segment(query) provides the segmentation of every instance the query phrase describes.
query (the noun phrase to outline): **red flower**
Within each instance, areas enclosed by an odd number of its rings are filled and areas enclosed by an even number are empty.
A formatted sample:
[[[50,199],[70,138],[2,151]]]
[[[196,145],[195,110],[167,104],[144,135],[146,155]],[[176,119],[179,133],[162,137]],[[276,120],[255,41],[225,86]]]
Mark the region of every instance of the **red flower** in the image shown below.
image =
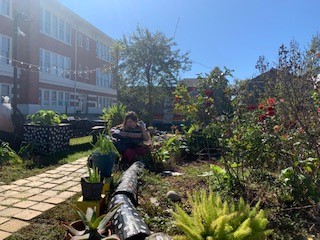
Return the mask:
[[[266,118],[266,114],[261,114],[259,117],[259,121],[261,121],[261,122],[265,120]]]
[[[320,113],[320,108],[319,109],[318,107],[317,112]]]
[[[275,109],[272,107],[268,107],[267,110],[267,114],[270,116],[274,116],[275,114]]]
[[[264,109],[264,105],[263,104],[259,104],[258,107],[260,109]]]
[[[255,106],[253,105],[249,105],[247,106],[248,110],[253,111],[255,108]]]
[[[212,95],[213,91],[209,89],[208,89],[206,90],[205,91],[205,95],[209,97]]]
[[[275,116],[275,111],[269,111],[267,114],[270,116]]]

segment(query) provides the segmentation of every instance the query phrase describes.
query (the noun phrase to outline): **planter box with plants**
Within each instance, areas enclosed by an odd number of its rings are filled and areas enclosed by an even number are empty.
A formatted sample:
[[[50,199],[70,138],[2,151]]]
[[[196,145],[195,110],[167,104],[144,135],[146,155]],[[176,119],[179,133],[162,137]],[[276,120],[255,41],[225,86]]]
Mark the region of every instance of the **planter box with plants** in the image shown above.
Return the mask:
[[[23,140],[25,144],[30,145],[30,148],[35,152],[39,154],[44,154],[48,155],[63,151],[68,150],[69,146],[69,124],[61,124],[61,120],[63,119],[63,116],[51,110],[40,110],[36,113],[27,117],[31,119],[31,123],[24,125],[24,129]]]

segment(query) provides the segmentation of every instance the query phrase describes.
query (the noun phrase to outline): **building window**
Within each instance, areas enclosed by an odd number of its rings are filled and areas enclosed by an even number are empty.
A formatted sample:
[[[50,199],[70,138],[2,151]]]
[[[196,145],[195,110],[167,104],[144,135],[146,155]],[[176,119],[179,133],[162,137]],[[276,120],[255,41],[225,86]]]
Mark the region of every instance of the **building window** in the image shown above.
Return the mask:
[[[49,35],[51,34],[51,13],[47,11],[45,11],[44,14],[44,32]]]
[[[45,89],[41,89],[39,92],[39,104],[42,106],[56,106],[61,107],[68,106],[69,100],[69,93],[67,92],[58,91]]]
[[[64,41],[64,35],[65,37],[64,33],[65,35],[64,25],[64,21],[60,19],[59,22],[59,39],[62,41]]]
[[[78,46],[82,46],[81,47],[83,46],[83,41],[82,34],[80,33],[78,33]]]
[[[49,106],[50,100],[50,91],[48,90],[44,90],[43,93],[43,106]]]
[[[65,78],[70,79],[71,79],[71,59],[69,58],[65,58]]]
[[[9,0],[0,0],[0,12],[2,15],[11,16],[11,1]]]
[[[66,27],[65,38],[66,36],[65,41],[69,44],[71,44],[71,25],[68,23],[66,23]]]
[[[42,49],[40,49],[39,63],[40,69],[41,72],[52,75],[53,76],[59,76],[63,77],[68,78],[70,79],[71,59],[67,57],[58,54]]]
[[[41,18],[42,16],[41,23],[41,32],[56,39],[60,40],[66,43],[71,44],[71,27],[70,23],[63,20],[63,19],[59,18],[48,10],[44,9],[41,9]]]
[[[90,41],[88,37],[86,37],[85,45],[85,49],[88,50],[89,50]]]
[[[50,73],[50,65],[51,67],[50,58],[50,52],[46,51],[44,53],[44,57],[43,66],[44,72],[48,73],[49,75]]]
[[[109,52],[109,47],[108,47],[104,44],[99,41],[96,41],[96,57],[101,59],[105,61],[110,61]]]
[[[58,17],[54,15],[52,15],[52,32],[51,32],[53,37],[57,39],[58,37]]]
[[[70,102],[69,104],[70,100],[69,102],[70,97],[69,93],[65,92],[64,95],[65,106],[70,106]]]
[[[99,70],[101,69],[97,69],[96,72],[96,85],[102,87],[107,88],[111,88],[111,75],[112,77],[111,73],[106,73],[102,71]]]
[[[51,106],[57,106],[57,92],[55,91],[51,91]]]
[[[79,76],[77,77],[82,78],[82,66],[80,63],[78,66],[78,71],[77,69],[78,75]]]
[[[54,53],[53,53],[51,57],[52,61],[52,65],[51,74],[55,76],[58,76],[58,55]]]
[[[8,65],[10,64],[11,52],[11,39],[9,37],[2,35],[0,35],[0,46],[1,50],[0,61],[1,64]]]
[[[10,86],[7,84],[2,84],[1,86],[0,84],[1,90],[1,96],[9,96],[10,98]]]
[[[85,77],[88,81],[89,77],[89,69],[90,68],[86,67],[85,72]]]
[[[61,107],[64,105],[64,93],[62,92],[58,92],[58,106]]]
[[[42,91],[40,88],[39,93],[39,103],[42,107],[43,103],[43,101],[42,103],[43,99],[42,95]]]

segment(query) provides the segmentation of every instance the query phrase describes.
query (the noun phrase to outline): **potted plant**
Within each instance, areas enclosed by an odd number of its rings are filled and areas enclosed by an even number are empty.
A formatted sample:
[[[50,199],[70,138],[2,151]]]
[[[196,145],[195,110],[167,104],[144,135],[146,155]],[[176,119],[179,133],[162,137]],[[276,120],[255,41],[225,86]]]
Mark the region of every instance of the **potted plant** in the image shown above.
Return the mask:
[[[96,200],[100,200],[103,186],[103,181],[102,183],[100,173],[97,167],[92,169],[91,169],[88,164],[88,171],[89,175],[90,176],[81,178],[81,186],[83,198],[84,201]]]
[[[104,134],[99,134],[97,138],[97,140],[93,146],[93,152],[89,157],[88,159],[89,165],[93,167],[93,168],[97,167],[99,169],[101,177],[103,178],[107,178],[111,177],[111,175],[113,167],[116,157],[120,156],[120,155],[114,144],[109,136]]]
[[[74,207],[81,219],[73,222],[69,224],[67,223],[61,223],[66,229],[67,227],[67,232],[64,238],[68,240],[79,239],[86,239],[95,240],[102,239],[104,240],[109,239],[113,239],[120,240],[118,236],[114,234],[112,234],[109,228],[111,223],[110,221],[113,216],[121,204],[119,204],[112,208],[106,213],[100,216],[98,216],[95,208],[88,207],[85,214],[82,210],[75,206]]]
[[[31,122],[24,125],[24,131],[23,140],[28,144],[33,145],[33,148],[37,153],[51,155],[49,154],[54,154],[57,152],[68,150],[69,146],[69,128],[70,124],[62,123],[60,121],[66,117],[52,110],[40,110],[37,112],[27,117]]]

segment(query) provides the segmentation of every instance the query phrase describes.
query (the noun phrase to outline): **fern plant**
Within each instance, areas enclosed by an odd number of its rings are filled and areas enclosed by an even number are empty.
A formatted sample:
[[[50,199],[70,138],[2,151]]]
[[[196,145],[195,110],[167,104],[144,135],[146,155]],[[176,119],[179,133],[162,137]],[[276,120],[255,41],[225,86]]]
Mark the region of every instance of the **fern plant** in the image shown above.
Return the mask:
[[[260,240],[264,239],[271,234],[272,230],[266,230],[268,222],[264,210],[260,209],[258,202],[252,209],[241,197],[238,203],[229,203],[225,201],[223,202],[221,198],[218,194],[214,194],[210,189],[208,196],[205,190],[200,191],[195,191],[192,196],[189,192],[188,195],[188,201],[192,207],[191,215],[188,215],[182,208],[177,205],[175,210],[172,214],[176,222],[176,226],[185,234],[182,236],[177,236],[176,239],[205,240]]]

